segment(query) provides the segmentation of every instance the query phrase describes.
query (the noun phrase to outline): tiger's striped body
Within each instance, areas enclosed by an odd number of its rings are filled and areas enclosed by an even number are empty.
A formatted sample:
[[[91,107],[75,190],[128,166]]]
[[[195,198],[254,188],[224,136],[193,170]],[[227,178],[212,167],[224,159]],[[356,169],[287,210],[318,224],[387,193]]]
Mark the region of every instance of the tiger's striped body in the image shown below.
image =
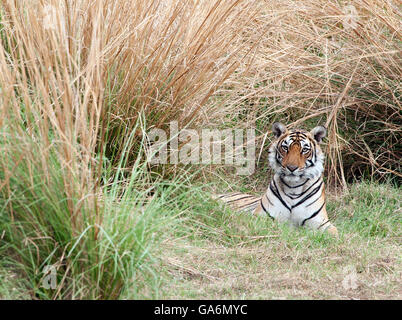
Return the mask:
[[[236,209],[247,211],[257,214],[270,217],[280,222],[288,222],[297,227],[305,226],[313,229],[324,230],[337,236],[337,230],[328,219],[325,206],[325,188],[323,178],[323,169],[324,155],[319,146],[326,132],[324,127],[316,127],[310,132],[298,129],[288,131],[281,123],[275,123],[272,128],[277,139],[271,146],[269,150],[269,162],[274,171],[274,175],[266,192],[261,198],[245,194],[236,194],[219,196],[222,200]]]

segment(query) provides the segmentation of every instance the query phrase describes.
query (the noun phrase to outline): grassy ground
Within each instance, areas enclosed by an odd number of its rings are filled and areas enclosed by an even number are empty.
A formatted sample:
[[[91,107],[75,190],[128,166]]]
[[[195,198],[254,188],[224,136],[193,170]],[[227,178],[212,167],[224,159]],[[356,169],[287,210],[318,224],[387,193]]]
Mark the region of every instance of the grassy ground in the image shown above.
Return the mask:
[[[19,276],[8,269],[4,267],[0,269],[0,299],[11,300],[30,299],[30,295],[25,285],[25,281],[19,277]]]
[[[175,299],[402,299],[401,278],[401,221],[401,189],[383,184],[364,182],[350,186],[350,193],[336,198],[329,196],[328,212],[340,232],[340,238],[336,240],[324,234],[305,229],[295,229],[285,224],[278,224],[268,219],[233,212],[208,197],[204,187],[170,191],[170,197],[175,201],[166,201],[162,208],[159,201],[153,204],[155,210],[147,208],[154,220],[144,217],[145,224],[153,224],[152,228],[136,226],[136,233],[157,243],[144,250],[136,249],[148,262],[137,264],[146,266],[130,276],[131,281],[120,297],[129,299],[144,298]],[[4,265],[0,270],[0,299],[32,299],[28,278],[18,271]],[[127,234],[117,241],[133,235],[120,229],[118,234]],[[157,212],[166,218],[161,220]]]
[[[217,209],[214,205],[193,198],[195,204],[189,211],[184,219],[190,227],[188,233],[174,239],[166,239],[162,247],[163,284],[161,288],[160,298],[167,299],[343,299],[402,299],[401,278],[401,196],[400,189],[372,183],[360,183],[352,186],[349,194],[337,199],[331,198],[328,205],[328,210],[340,233],[340,238],[336,240],[320,233],[315,233],[305,229],[295,230],[286,225],[278,225],[269,219],[257,218]]]

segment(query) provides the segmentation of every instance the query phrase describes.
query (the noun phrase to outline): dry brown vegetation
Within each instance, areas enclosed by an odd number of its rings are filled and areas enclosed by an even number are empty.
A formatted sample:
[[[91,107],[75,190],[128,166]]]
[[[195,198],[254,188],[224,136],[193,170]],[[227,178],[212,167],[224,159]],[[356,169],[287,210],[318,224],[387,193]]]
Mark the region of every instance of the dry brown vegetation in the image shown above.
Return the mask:
[[[401,106],[400,102],[401,48],[401,8],[396,1],[361,0],[349,2],[341,1],[263,1],[259,0],[215,1],[74,1],[7,1],[2,2],[3,45],[1,49],[2,118],[11,116],[24,117],[29,131],[37,125],[46,151],[51,143],[46,137],[50,129],[58,138],[60,160],[70,163],[67,178],[79,172],[83,180],[68,193],[86,194],[81,190],[99,171],[85,172],[93,159],[95,150],[104,148],[105,140],[103,127],[109,127],[108,148],[117,153],[122,149],[122,140],[135,125],[139,111],[144,110],[148,125],[162,127],[171,120],[178,120],[182,126],[194,120],[205,125],[222,124],[230,118],[239,126],[257,126],[263,142],[273,120],[281,120],[291,125],[314,123],[324,124],[329,128],[328,147],[328,174],[332,181],[345,183],[346,178],[368,174],[401,176],[400,170]]]
[[[245,111],[248,115],[248,125],[257,123],[262,140],[274,120],[280,120],[293,126],[302,125],[309,127],[319,124],[327,126],[329,133],[326,151],[329,160],[327,165],[330,182],[345,185],[345,181],[365,174],[377,176],[394,175],[401,177],[400,159],[402,155],[400,146],[401,134],[401,44],[402,30],[400,5],[395,1],[265,1],[263,8],[253,21],[253,27],[244,31],[245,37],[259,43],[239,68],[244,79],[234,73],[228,88],[221,93],[232,97],[230,113],[237,114]]]

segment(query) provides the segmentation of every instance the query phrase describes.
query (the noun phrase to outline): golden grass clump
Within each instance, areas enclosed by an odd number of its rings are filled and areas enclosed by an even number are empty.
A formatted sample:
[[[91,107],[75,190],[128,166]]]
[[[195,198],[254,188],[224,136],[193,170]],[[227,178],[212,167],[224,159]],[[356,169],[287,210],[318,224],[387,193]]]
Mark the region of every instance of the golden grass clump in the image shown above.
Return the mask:
[[[79,185],[71,185],[70,193],[86,194],[89,185],[96,186],[94,164],[94,152],[106,148],[108,153],[119,156],[126,137],[137,121],[139,111],[144,111],[148,126],[164,127],[170,120],[177,120],[183,126],[195,120],[204,125],[223,124],[230,118],[239,126],[257,126],[263,142],[273,120],[280,120],[295,125],[303,123],[307,125],[324,124],[328,127],[328,175],[332,182],[344,184],[349,177],[367,174],[383,176],[389,174],[401,177],[399,140],[401,136],[400,85],[401,66],[400,62],[401,36],[400,8],[394,1],[360,0],[348,2],[305,1],[180,1],[176,0],[143,2],[135,1],[7,1],[1,4],[2,36],[1,58],[2,119],[12,116],[24,123],[18,130],[38,130],[44,151],[39,158],[45,167],[48,147],[57,141],[57,150],[64,168],[68,168],[65,181],[78,181],[70,176],[79,174]],[[58,139],[49,140],[50,130]]]
[[[96,160],[96,152],[103,153],[106,147],[119,156],[125,140],[136,122],[140,111],[144,111],[148,126],[161,126],[171,119],[187,122],[197,117],[208,99],[238,66],[239,50],[250,45],[247,41],[239,40],[241,30],[248,25],[257,8],[252,1],[142,1],[95,0],[57,1],[20,1],[6,0],[1,3],[0,85],[2,92],[2,103],[1,114],[2,124],[8,126],[9,130],[3,132],[4,141],[9,141],[3,148],[9,156],[1,165],[7,177],[11,174],[9,162],[18,164],[22,157],[29,167],[38,163],[48,180],[48,152],[55,152],[62,168],[67,198],[92,199],[83,203],[90,206],[95,203],[102,158]],[[37,149],[29,150],[26,139],[39,144],[40,154]],[[26,148],[21,154],[10,150],[22,145]],[[71,213],[77,214],[77,209],[71,204]]]
[[[5,0],[0,2],[0,127],[0,206],[4,209],[0,219],[2,252],[24,270],[35,298],[117,298],[141,268],[141,277],[145,277],[150,246],[160,225],[164,225],[164,218],[157,215],[164,200],[157,200],[147,209],[148,190],[142,177],[147,175],[143,165],[136,163],[131,171],[127,169],[127,151],[134,153],[142,147],[143,138],[136,131],[139,117],[143,114],[147,127],[162,126],[173,118],[182,125],[198,118],[205,110],[206,102],[235,70],[251,43],[243,39],[241,30],[249,25],[258,8],[256,1],[244,0],[229,1],[165,0],[138,1],[100,0],[50,1],[33,0]],[[42,287],[43,268],[50,264],[57,266],[58,289],[47,291]],[[134,216],[141,222],[133,223]],[[139,281],[137,288],[146,283]]]

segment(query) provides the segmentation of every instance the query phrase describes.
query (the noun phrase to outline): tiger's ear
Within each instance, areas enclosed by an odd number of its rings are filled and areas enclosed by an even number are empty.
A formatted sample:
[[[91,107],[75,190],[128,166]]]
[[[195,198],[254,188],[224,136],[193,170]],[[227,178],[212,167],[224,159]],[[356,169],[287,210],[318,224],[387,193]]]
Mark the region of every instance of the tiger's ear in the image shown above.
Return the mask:
[[[272,131],[276,138],[278,138],[284,133],[288,130],[286,128],[282,123],[276,122],[272,125]]]
[[[318,126],[316,127],[310,131],[310,132],[314,138],[318,143],[321,143],[323,139],[326,135],[326,128],[322,126]]]

